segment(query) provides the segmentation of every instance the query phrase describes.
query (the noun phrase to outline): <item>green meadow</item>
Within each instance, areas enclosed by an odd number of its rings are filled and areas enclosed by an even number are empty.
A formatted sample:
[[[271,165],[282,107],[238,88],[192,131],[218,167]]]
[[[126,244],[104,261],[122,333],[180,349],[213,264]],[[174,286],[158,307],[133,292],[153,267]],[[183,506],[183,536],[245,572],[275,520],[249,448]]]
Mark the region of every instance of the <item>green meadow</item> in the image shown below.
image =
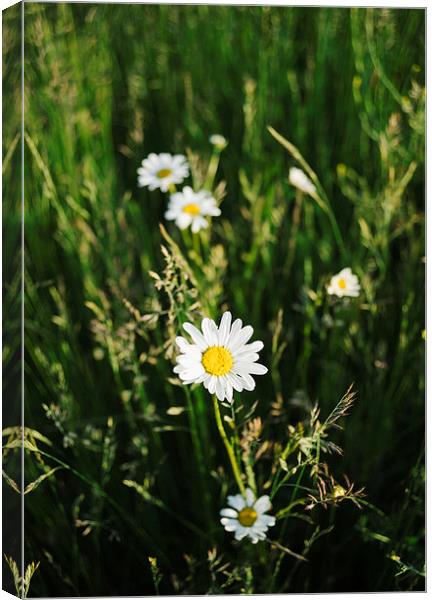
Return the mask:
[[[30,596],[59,596],[393,591],[425,589],[424,444],[425,422],[425,10],[46,3],[24,3],[24,137],[20,125],[20,5],[3,12],[3,292],[4,504],[16,515],[20,489],[20,437],[24,435],[24,576],[20,576],[19,523],[10,521],[4,546],[4,588]],[[173,369],[179,352],[176,335],[191,340],[181,326],[187,321],[199,328],[204,316],[219,322],[225,310],[254,329],[251,341],[263,340],[258,359],[269,371],[255,377],[255,389],[234,393],[233,405],[216,400],[201,383],[184,386]],[[191,173],[183,184],[212,194],[221,212],[196,234],[165,219],[170,193],[138,186],[137,170],[149,153],[185,154]],[[239,541],[219,523],[229,495],[243,494],[245,486],[270,497],[275,524],[256,545],[247,537]],[[20,388],[21,322],[21,150],[24,155],[24,390]],[[354,298],[329,294],[330,279],[346,267],[357,276],[361,291]],[[316,191],[307,194],[288,181],[291,167],[301,168]],[[221,150],[209,143],[211,134],[222,134],[229,144]],[[20,431],[19,401],[24,392],[25,430]]]

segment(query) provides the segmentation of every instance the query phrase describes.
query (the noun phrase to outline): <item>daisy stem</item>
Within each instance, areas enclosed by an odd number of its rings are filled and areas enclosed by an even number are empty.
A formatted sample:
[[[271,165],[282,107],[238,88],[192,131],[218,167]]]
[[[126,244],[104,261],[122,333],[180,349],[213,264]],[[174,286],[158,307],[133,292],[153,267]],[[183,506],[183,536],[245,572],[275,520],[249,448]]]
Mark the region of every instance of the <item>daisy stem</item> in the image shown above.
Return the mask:
[[[236,480],[238,486],[242,494],[245,495],[245,487],[242,480],[241,473],[233,448],[227,436],[223,425],[220,411],[219,406],[219,402],[215,395],[213,397],[213,403],[217,426],[221,437],[223,441],[229,457],[231,464],[234,476]]]
[[[197,258],[202,258],[202,257],[199,232],[195,233],[192,233],[193,248],[197,256]]]

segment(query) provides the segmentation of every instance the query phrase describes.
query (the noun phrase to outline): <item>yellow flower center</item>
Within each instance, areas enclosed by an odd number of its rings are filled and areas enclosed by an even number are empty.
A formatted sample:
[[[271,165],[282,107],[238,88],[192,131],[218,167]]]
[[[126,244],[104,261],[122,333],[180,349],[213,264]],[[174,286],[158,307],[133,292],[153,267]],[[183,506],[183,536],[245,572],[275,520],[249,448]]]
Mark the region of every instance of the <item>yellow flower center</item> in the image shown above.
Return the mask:
[[[202,364],[207,373],[217,376],[221,376],[227,374],[231,369],[233,365],[233,360],[232,355],[229,350],[222,346],[212,346],[205,351],[202,357]]]
[[[200,208],[197,204],[193,203],[192,203],[185,205],[183,208],[183,212],[187,214],[189,214],[195,216],[200,214]]]
[[[238,516],[238,520],[241,525],[245,527],[250,527],[254,524],[258,517],[257,513],[254,509],[250,507],[246,507],[239,512]]]
[[[346,289],[346,283],[345,279],[341,278],[340,280],[339,278],[338,284],[340,289]]]
[[[159,179],[165,178],[171,175],[172,174],[172,170],[167,168],[163,169],[162,169],[157,172],[157,175]]]

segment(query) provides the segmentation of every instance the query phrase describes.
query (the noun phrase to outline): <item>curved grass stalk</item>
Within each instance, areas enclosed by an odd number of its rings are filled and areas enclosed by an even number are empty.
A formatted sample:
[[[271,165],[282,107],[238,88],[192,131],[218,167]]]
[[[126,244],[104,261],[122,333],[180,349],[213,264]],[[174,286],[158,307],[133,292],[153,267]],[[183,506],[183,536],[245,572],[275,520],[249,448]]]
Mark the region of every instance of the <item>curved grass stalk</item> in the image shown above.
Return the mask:
[[[313,182],[318,192],[311,195],[318,205],[323,211],[328,216],[335,240],[343,257],[346,258],[346,251],[341,232],[327,196],[319,180],[317,175],[306,161],[298,149],[290,142],[269,125],[267,128],[270,133],[291,155],[301,166]]]

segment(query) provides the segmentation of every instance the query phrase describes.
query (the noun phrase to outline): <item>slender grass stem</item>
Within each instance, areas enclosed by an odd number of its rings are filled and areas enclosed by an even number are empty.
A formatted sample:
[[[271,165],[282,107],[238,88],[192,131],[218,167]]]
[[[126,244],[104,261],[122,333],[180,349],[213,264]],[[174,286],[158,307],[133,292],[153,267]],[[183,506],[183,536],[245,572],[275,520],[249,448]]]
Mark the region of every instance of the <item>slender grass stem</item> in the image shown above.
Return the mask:
[[[317,202],[322,209],[328,216],[333,233],[336,242],[338,246],[342,256],[345,261],[347,256],[347,255],[342,235],[340,229],[333,211],[326,196],[325,201],[323,201]],[[317,200],[318,196],[313,196]]]

